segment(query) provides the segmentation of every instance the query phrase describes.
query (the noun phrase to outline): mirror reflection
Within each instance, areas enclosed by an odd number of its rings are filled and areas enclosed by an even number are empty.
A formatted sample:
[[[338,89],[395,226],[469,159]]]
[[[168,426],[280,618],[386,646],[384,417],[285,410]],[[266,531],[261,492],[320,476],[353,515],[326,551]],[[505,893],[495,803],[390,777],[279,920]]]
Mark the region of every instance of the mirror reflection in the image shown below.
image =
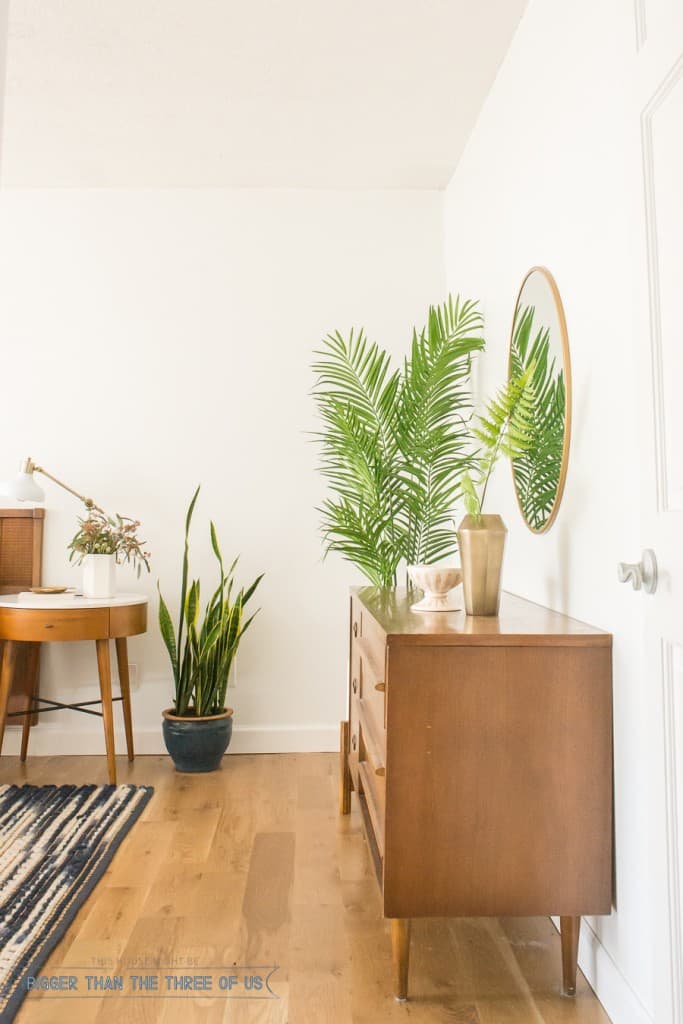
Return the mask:
[[[534,267],[526,275],[519,292],[515,309],[510,344],[508,373],[511,378],[518,377],[529,365],[534,364],[533,379],[536,402],[536,413],[533,428],[533,442],[526,454],[512,463],[514,483],[520,509],[527,525],[534,533],[548,530],[559,510],[568,463],[571,411],[570,393],[571,389],[569,351],[565,317],[558,289],[553,277],[545,267]]]

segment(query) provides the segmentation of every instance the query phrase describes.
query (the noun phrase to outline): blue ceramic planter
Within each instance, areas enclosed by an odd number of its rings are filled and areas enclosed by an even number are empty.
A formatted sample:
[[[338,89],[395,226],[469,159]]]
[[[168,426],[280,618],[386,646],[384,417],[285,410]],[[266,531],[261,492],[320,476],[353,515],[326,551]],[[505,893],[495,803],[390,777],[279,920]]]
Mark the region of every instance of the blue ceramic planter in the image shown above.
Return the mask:
[[[203,773],[217,770],[220,766],[221,760],[229,745],[232,733],[232,709],[227,709],[223,714],[196,719],[176,717],[170,709],[163,712],[163,735],[167,749],[178,772],[187,773]]]

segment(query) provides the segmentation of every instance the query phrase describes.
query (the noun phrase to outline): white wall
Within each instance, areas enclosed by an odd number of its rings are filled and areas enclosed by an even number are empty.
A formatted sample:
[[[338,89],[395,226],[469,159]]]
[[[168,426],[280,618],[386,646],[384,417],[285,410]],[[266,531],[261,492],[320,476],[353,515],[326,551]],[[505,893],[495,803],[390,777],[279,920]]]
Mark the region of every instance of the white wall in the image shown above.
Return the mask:
[[[262,611],[245,639],[230,700],[236,711],[234,750],[335,749],[345,702],[347,587],[359,579],[354,570],[335,558],[322,565],[316,506],[324,492],[306,432],[316,428],[309,366],[313,349],[327,330],[363,324],[377,341],[401,351],[431,302],[443,299],[442,193],[425,191],[25,190],[0,191],[0,335],[4,344],[0,388],[0,479],[13,474],[27,454],[108,509],[140,518],[153,555],[152,574],[138,583],[128,570],[120,570],[120,589],[144,589],[151,597],[149,634],[129,644],[140,682],[134,692],[135,733],[139,752],[161,751],[160,711],[171,703],[170,673],[156,626],[156,578],[172,608],[178,595],[184,510],[197,483],[203,483],[192,539],[193,567],[210,585],[214,569],[208,545],[208,519],[215,519],[226,557],[241,552],[241,579],[267,572],[258,598]],[[44,651],[43,692],[86,700],[96,686],[95,656],[89,645],[69,645]],[[48,483],[44,583],[78,582],[80,570],[68,568],[65,549],[80,510],[78,502]],[[101,752],[100,721],[64,712],[42,721],[30,740],[34,752]],[[11,728],[6,750],[17,747],[17,730]]]
[[[489,344],[481,386],[486,396],[504,380],[508,340],[516,291],[527,268],[540,262],[555,274],[567,314],[574,383],[574,422],[567,488],[558,520],[548,535],[536,537],[525,529],[517,509],[508,466],[499,467],[487,508],[501,513],[510,527],[504,582],[507,588],[614,632],[616,806],[616,913],[585,928],[581,962],[616,1024],[647,1019],[653,1004],[647,849],[648,825],[646,704],[649,690],[641,665],[642,607],[639,597],[616,583],[616,562],[637,557],[640,550],[638,476],[639,382],[648,372],[644,348],[639,362],[632,324],[632,212],[638,198],[637,122],[626,85],[632,78],[635,44],[632,4],[618,0],[532,0],[447,192],[445,233],[447,281],[483,299]]]

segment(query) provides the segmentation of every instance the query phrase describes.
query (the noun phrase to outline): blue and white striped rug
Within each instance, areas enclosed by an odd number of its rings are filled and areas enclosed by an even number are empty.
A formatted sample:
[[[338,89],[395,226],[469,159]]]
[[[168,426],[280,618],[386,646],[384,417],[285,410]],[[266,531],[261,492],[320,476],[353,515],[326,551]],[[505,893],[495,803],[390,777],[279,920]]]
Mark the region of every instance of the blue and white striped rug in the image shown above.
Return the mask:
[[[133,785],[35,786],[0,785],[0,1023],[11,1022],[26,993],[26,978],[35,974],[64,935],[77,912],[94,888],[112,859],[119,845],[152,796],[153,788]]]

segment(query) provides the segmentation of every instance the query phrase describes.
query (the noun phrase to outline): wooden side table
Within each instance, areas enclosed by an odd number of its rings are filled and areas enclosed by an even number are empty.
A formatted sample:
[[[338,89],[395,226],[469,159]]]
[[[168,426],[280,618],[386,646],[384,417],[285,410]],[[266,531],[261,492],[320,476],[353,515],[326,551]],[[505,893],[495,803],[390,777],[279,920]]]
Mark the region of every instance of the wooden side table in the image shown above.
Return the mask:
[[[24,716],[21,750],[21,761],[26,759],[32,716],[36,713],[66,709],[99,716],[103,718],[109,782],[116,784],[116,771],[113,714],[113,701],[122,701],[128,759],[134,760],[134,750],[127,647],[127,637],[144,633],[147,626],[147,597],[123,594],[104,601],[68,597],[63,602],[21,603],[16,595],[0,598],[0,640],[5,640],[0,673],[0,752],[7,717]],[[101,699],[68,704],[41,697],[33,691],[29,709],[8,715],[8,702],[15,670],[22,646],[28,646],[30,657],[37,658],[40,643],[95,640]],[[115,640],[121,691],[121,696],[113,699],[109,647],[111,638]],[[92,710],[95,704],[101,704],[102,711]]]

